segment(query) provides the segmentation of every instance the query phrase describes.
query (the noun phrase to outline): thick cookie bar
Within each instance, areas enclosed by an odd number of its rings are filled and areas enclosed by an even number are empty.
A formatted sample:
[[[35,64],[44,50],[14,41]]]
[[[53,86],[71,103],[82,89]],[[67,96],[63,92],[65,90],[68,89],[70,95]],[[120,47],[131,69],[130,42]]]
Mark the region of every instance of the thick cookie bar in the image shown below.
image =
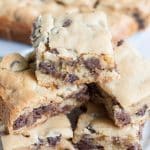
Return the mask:
[[[88,104],[88,109],[87,113],[81,115],[78,121],[77,127],[74,133],[73,141],[77,148],[77,149],[82,150],[133,150],[131,149],[141,150],[141,146],[140,143],[142,128],[143,127],[138,124],[134,125],[129,125],[123,128],[119,128],[114,125],[113,123],[108,117],[103,105],[98,105]]]
[[[112,46],[111,43],[111,36],[107,24],[106,17],[102,12],[97,11],[95,12],[73,13],[64,14],[56,18],[53,17],[49,14],[39,17],[35,23],[32,38],[33,45],[36,50],[37,60],[37,69],[36,74],[38,82],[41,86],[51,87],[54,85],[57,87],[61,86],[65,84],[79,84],[95,82],[98,77],[101,82],[105,82],[112,79],[117,74],[116,71]]]
[[[42,87],[38,85],[34,74],[34,70],[27,68],[27,61],[23,57],[18,54],[10,54],[12,55],[5,56],[0,64],[0,98],[1,96],[0,103],[0,117],[6,126],[9,130],[9,132],[20,132],[24,131],[29,128],[34,126],[39,123],[45,121],[48,117],[63,113],[69,113],[72,109],[81,105],[88,100],[89,96],[88,97],[87,87],[84,85],[76,86],[78,85],[73,85],[63,86],[60,88],[49,89]]]
[[[1,138],[3,149],[4,150],[28,150],[36,150],[34,149],[43,150],[66,150],[64,149],[75,150],[69,141],[73,136],[73,133],[71,128],[70,123],[68,119],[65,115],[60,115],[58,116],[52,117],[46,120],[44,123],[40,124],[34,128],[28,130],[28,133],[20,135],[12,135],[14,134],[6,135],[2,136]]]
[[[118,70],[120,74],[120,78],[117,80],[109,82],[109,84],[106,83],[102,84],[98,84],[99,90],[99,95],[98,93],[99,100],[96,101],[103,101],[108,111],[110,116],[114,121],[116,125],[121,127],[128,124],[133,123],[146,121],[145,120],[148,116],[149,118],[150,104],[150,72],[150,61],[143,59],[139,53],[131,47],[125,43],[123,43],[123,44],[117,47],[115,51],[115,55],[116,61],[118,65]]]

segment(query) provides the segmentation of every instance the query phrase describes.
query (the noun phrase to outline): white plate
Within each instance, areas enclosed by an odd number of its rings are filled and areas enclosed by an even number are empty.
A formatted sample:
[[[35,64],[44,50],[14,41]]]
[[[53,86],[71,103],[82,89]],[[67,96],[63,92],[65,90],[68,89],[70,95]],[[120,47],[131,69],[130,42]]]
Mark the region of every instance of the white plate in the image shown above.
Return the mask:
[[[146,59],[150,59],[150,29],[148,29],[148,30],[144,32],[138,33],[127,40],[132,44],[132,45],[138,49],[145,58]],[[5,41],[0,39],[0,56],[3,56],[9,53],[18,52],[19,52],[23,55],[25,55],[31,51],[32,51],[32,47],[30,47],[30,46],[18,43]],[[142,139],[143,150],[150,150],[150,122],[146,122],[148,123],[146,124],[143,132],[143,141]],[[0,149],[1,150],[1,146]]]

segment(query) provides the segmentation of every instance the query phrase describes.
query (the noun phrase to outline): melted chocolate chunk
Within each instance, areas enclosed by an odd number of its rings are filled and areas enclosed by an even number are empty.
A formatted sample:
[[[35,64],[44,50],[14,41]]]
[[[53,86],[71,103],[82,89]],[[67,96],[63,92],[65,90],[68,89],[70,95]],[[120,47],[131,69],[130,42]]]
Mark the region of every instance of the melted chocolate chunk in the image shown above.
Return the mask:
[[[145,105],[135,114],[138,116],[144,116],[146,111],[148,108],[148,107],[149,106]]]
[[[13,129],[16,130],[24,126],[25,126],[26,122],[26,117],[23,115],[22,115],[14,122],[13,127]]]
[[[100,145],[97,145],[93,143],[93,139],[89,138],[88,135],[84,135],[80,141],[78,141],[80,142],[76,144],[77,148],[80,150],[104,150],[104,147]]]
[[[75,130],[79,116],[87,111],[86,107],[82,106],[81,107],[73,109],[67,116],[69,119],[71,123],[72,129]]]
[[[56,75],[57,73],[56,67],[54,63],[52,62],[50,63],[42,62],[39,64],[39,68],[41,72],[48,74]]]
[[[55,109],[59,106],[53,105],[49,104],[51,105],[43,106],[42,106],[38,108],[33,109],[33,111],[27,114],[21,115],[20,116],[15,122],[14,120],[13,129],[16,130],[23,127],[27,125],[28,126],[32,125],[34,123],[39,119],[41,118],[43,114],[50,113],[51,115],[55,115],[60,112],[58,111],[60,110]]]
[[[50,105],[43,106],[37,107],[39,108],[34,108],[32,112],[30,112],[27,114],[20,115],[14,122],[13,127],[14,130],[16,130],[25,126],[29,126],[33,124],[39,119],[43,116],[41,115],[47,114],[51,116],[57,115],[59,113],[68,113],[72,108],[72,106],[68,105],[67,105],[62,108],[60,108],[58,104],[48,104]],[[69,98],[76,98],[76,99],[81,101],[82,100],[83,102],[89,100],[89,96],[87,90],[87,88],[83,88],[80,92],[70,96],[71,97],[66,97],[66,99]]]
[[[139,12],[135,12],[134,11],[133,16],[135,19],[135,20],[138,24],[138,28],[141,29],[145,29],[145,25],[146,27],[145,22],[145,21],[142,17]]]
[[[71,25],[72,21],[71,19],[68,19],[64,21],[63,26],[63,27],[67,27]]]
[[[50,146],[56,146],[57,143],[60,142],[61,138],[61,135],[54,137],[48,137],[47,140]]]
[[[73,74],[68,74],[65,78],[65,82],[73,83],[74,82],[77,80],[79,80],[78,76],[77,76]]]
[[[114,117],[118,125],[123,126],[129,124],[131,121],[131,119],[128,113],[126,113],[122,108],[120,111],[114,112]]]
[[[85,67],[91,71],[91,72],[95,72],[97,70],[95,69],[100,69],[101,67],[99,59],[92,57],[94,58],[90,58],[86,60],[84,60]]]
[[[94,102],[95,102],[95,100],[101,101],[100,100],[101,98],[105,98],[102,94],[99,89],[95,83],[92,83],[88,85],[90,96],[90,100]]]
[[[119,47],[120,46],[124,43],[124,40],[121,40],[117,42],[117,46]]]

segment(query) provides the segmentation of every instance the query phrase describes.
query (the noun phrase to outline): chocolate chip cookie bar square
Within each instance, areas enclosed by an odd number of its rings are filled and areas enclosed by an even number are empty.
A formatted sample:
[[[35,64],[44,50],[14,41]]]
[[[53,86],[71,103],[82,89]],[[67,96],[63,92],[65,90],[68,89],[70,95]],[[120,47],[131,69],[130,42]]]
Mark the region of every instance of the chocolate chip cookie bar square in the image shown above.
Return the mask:
[[[108,111],[110,116],[114,121],[117,126],[121,127],[131,123],[141,122],[145,121],[148,116],[149,118],[150,105],[150,101],[149,103],[150,97],[150,61],[143,58],[142,57],[138,52],[138,51],[133,48],[126,43],[123,43],[123,44],[117,47],[115,51],[115,55],[116,61],[118,65],[118,70],[120,74],[120,78],[117,80],[112,81],[107,84],[108,83],[101,84],[97,84],[98,89],[99,93],[98,96],[97,101],[102,101],[105,105]]]
[[[86,102],[89,98],[87,88],[88,87],[84,85],[76,86],[78,85],[63,86],[60,88],[50,90],[44,87],[39,86],[37,83],[34,72],[34,69],[30,69],[28,63],[25,58],[17,54],[12,54],[5,56],[2,60],[0,64],[0,117],[7,128],[8,128],[9,132],[13,132],[20,133],[25,131],[44,121],[49,117],[63,113],[67,113]]]
[[[74,150],[73,146],[69,141],[73,136],[73,134],[70,123],[68,119],[65,115],[57,115],[59,116],[52,117],[47,119],[44,123],[40,124],[34,128],[32,129],[30,129],[25,133],[19,135],[11,134],[7,135],[3,135],[1,138],[3,149],[4,150],[25,150],[23,149],[34,150],[36,149],[41,150],[63,150],[65,149]]]
[[[97,78],[103,82],[110,80],[117,74],[116,69],[111,41],[111,35],[107,25],[106,16],[102,13],[98,11],[94,12],[75,13],[71,13],[65,14],[56,18],[53,17],[49,14],[39,17],[35,23],[32,38],[33,45],[36,51],[37,61],[36,60],[37,66],[36,75],[39,84],[50,88],[54,86],[58,87],[65,84],[79,84],[95,82]]]
[[[130,125],[123,128],[120,128],[116,127],[113,123],[108,117],[103,105],[102,104],[100,105],[88,104],[88,111],[80,116],[78,122],[77,127],[74,133],[73,141],[76,147],[81,150],[106,150],[130,150],[132,149],[141,150],[141,146],[140,143],[142,127],[138,124],[134,125]]]

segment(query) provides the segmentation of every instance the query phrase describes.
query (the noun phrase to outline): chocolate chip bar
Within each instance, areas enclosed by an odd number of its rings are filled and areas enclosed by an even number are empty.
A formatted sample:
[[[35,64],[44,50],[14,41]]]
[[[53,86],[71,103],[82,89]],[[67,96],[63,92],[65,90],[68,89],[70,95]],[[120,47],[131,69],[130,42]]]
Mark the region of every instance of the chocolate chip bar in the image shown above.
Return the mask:
[[[118,70],[120,74],[120,78],[117,80],[112,81],[107,84],[108,83],[101,84],[97,84],[99,94],[98,95],[97,101],[100,102],[102,101],[105,105],[108,111],[110,116],[114,121],[117,126],[122,127],[128,124],[132,123],[136,123],[145,121],[149,116],[150,106],[150,101],[149,103],[150,97],[150,61],[143,59],[141,55],[133,48],[126,43],[123,43],[123,44],[117,47],[115,51],[115,55],[116,61],[118,65]],[[95,89],[92,90],[95,91]]]
[[[33,69],[28,68],[28,63],[25,58],[17,54],[12,54],[4,57],[0,64],[0,117],[8,129],[10,133],[13,132],[24,132],[27,130],[44,121],[49,117],[63,113],[67,113],[86,102],[89,98],[87,88],[88,87],[84,85],[76,86],[78,85],[63,86],[60,88],[50,90],[44,87],[38,85],[35,77]]]
[[[73,146],[69,140],[70,139],[73,137],[73,133],[71,128],[70,123],[68,119],[65,115],[61,115],[53,117],[52,117],[46,120],[44,123],[40,124],[34,128],[28,130],[28,133],[20,135],[12,135],[14,134],[7,135],[3,135],[1,138],[3,149],[4,150],[25,150],[23,149],[30,150],[36,150],[34,149],[43,150],[66,150],[64,149],[74,150]]]
[[[88,104],[88,109],[87,113],[81,115],[78,121],[77,127],[74,133],[73,141],[78,150],[133,150],[131,149],[137,150],[141,150],[140,140],[141,138],[142,125],[137,124],[135,125],[130,125],[123,128],[119,128],[114,125],[113,123],[108,117],[103,105],[102,104],[100,105]]]
[[[35,23],[32,38],[33,45],[36,50],[37,62],[36,60],[37,66],[36,75],[39,84],[51,88],[54,84],[57,88],[65,84],[82,84],[94,82],[98,77],[101,82],[106,82],[113,79],[117,74],[116,69],[111,42],[111,35],[108,28],[107,24],[106,17],[102,12],[96,11],[97,12],[71,13],[65,14],[56,18],[53,17],[49,14],[39,17]]]

